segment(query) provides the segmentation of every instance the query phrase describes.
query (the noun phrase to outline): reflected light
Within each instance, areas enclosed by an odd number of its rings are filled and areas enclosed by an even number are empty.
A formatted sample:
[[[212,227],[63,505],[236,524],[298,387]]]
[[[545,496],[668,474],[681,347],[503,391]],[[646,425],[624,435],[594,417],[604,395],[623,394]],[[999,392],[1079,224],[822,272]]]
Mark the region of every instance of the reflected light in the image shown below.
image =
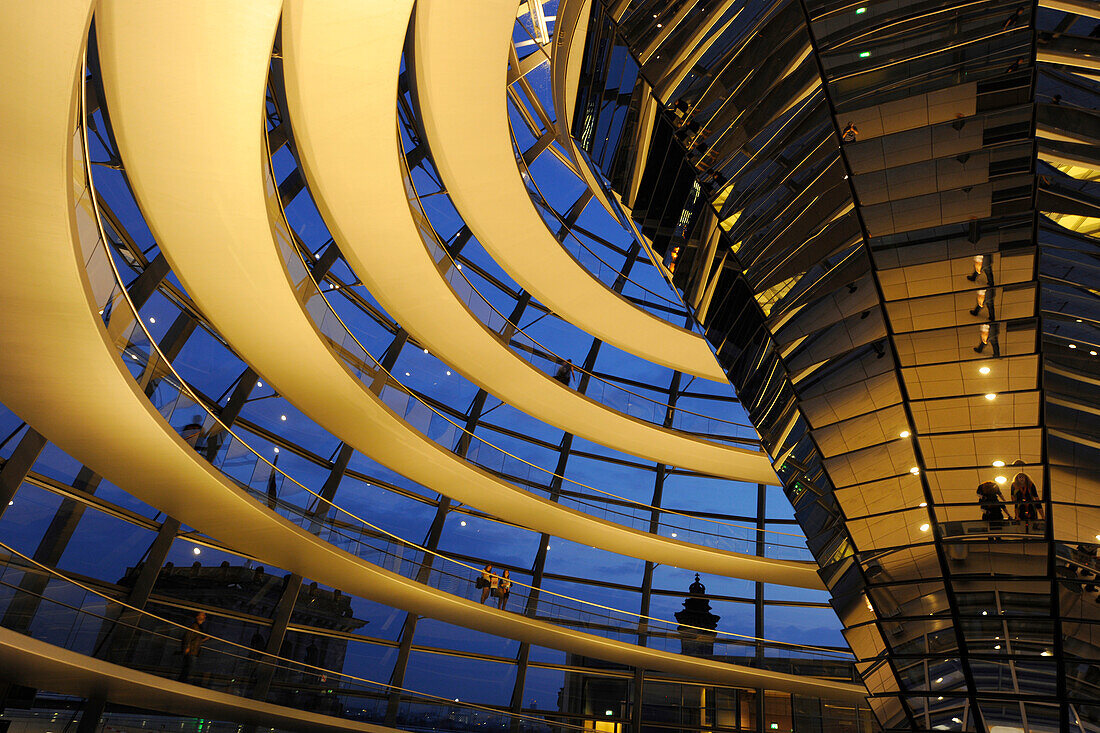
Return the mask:
[[[991,371],[990,367],[986,366],[984,366],[979,368],[979,373],[983,375],[988,375]]]
[[[925,523],[919,526],[920,531],[925,532],[929,531],[930,528],[930,524],[926,523]]]
[[[996,460],[991,463],[995,467],[1001,467],[1005,466],[1005,462],[1002,460]]]
[[[1007,478],[1004,476],[998,476],[993,480],[998,484],[1003,484],[1007,482]]]

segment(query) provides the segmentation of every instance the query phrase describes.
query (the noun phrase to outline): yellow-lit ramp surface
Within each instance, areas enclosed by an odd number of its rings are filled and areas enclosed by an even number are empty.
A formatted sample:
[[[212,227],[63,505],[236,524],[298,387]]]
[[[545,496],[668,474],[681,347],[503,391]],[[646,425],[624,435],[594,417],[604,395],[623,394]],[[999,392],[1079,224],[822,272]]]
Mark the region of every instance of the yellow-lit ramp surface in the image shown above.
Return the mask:
[[[422,344],[469,379],[517,409],[582,438],[653,461],[747,482],[775,484],[777,480],[766,453],[699,438],[626,415],[566,387],[519,356],[475,317],[439,273],[408,204],[398,135],[397,86],[404,35],[412,2],[364,3],[360,0],[292,0],[284,6],[282,46],[290,123],[310,190],[341,251],[377,301]]]
[[[0,98],[0,127],[22,144],[0,147],[0,164],[20,186],[5,185],[0,200],[0,360],[0,399],[69,455],[142,501],[211,536],[230,539],[232,547],[291,571],[362,597],[480,631],[622,663],[725,684],[856,699],[864,693],[855,686],[763,671],[668,653],[598,637],[480,605],[390,573],[338,549],[259,504],[193,451],[147,400],[121,360],[92,301],[81,247],[98,234],[86,208],[76,206],[73,149],[74,120],[88,5],[66,4],[0,4],[0,59],[10,71],[4,97]],[[239,29],[204,19],[201,26],[245,40]],[[188,26],[177,17],[167,19],[186,42]]]
[[[534,206],[519,174],[510,136],[506,100],[509,46],[516,16],[516,4],[510,0],[481,0],[471,3],[446,0],[418,0],[414,28],[415,86],[427,140],[434,162],[456,208],[484,248],[519,285],[562,318],[611,345],[655,363],[718,382],[727,380],[705,340],[699,335],[669,323],[641,309],[601,283],[561,246]]]
[[[340,731],[357,731],[363,733],[398,733],[397,729],[280,706],[159,677],[61,648],[0,627],[0,680],[84,698],[102,698],[112,703],[173,714],[291,730],[336,733]]]
[[[107,105],[124,165],[148,224],[185,288],[237,353],[283,396],[328,431],[380,463],[418,483],[521,526],[621,554],[703,572],[812,588],[822,588],[813,563],[775,560],[717,551],[615,524],[563,506],[517,488],[466,461],[426,437],[395,414],[337,359],[296,297],[274,240],[266,200],[264,136],[260,125],[268,63],[280,9],[277,1],[247,3],[106,1],[96,18]],[[179,47],[187,47],[189,63],[179,64]]]

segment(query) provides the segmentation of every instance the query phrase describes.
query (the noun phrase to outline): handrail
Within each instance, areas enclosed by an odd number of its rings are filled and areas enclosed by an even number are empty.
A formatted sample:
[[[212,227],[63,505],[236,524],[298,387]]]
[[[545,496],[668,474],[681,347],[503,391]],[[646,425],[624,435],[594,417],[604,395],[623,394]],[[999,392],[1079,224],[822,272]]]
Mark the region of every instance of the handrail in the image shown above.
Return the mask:
[[[582,726],[565,723],[552,723],[544,719],[504,709],[469,702],[459,703],[453,698],[445,698],[390,683],[381,682],[338,670],[334,670],[288,658],[227,639],[204,633],[208,641],[213,641],[240,652],[215,650],[231,659],[295,672],[307,671],[319,677],[332,677],[379,687],[383,693],[401,693],[452,707],[462,707],[575,730],[587,730]],[[184,632],[191,631],[188,626],[132,605],[121,599],[112,597],[57,570],[38,562],[0,541],[0,550],[6,551],[10,557],[2,559],[3,567],[15,569],[25,573],[26,569],[12,563],[12,557],[17,557],[26,566],[70,584],[94,596],[128,611]],[[179,638],[160,631],[144,628],[137,622],[110,617],[22,587],[4,580],[0,572],[0,585],[13,590],[12,602],[22,594],[98,619],[112,626],[100,643],[101,648],[118,626],[178,644]]]

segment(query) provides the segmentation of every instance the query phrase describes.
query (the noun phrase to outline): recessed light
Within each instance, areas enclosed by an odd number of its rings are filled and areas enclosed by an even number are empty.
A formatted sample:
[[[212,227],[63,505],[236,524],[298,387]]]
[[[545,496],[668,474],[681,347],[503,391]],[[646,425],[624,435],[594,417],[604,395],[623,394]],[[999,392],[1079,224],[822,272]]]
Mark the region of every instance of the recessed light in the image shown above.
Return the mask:
[[[424,354],[429,354],[429,350],[426,348],[424,348],[423,351]]]
[[[991,371],[990,367],[986,366],[984,366],[979,368],[979,373],[983,375],[988,375]]]
[[[287,416],[285,414],[280,416],[281,421],[285,421],[287,420]]]
[[[263,386],[263,385],[262,381],[257,381],[256,386],[258,388],[262,388]]]
[[[985,399],[989,400],[991,401],[993,400],[998,396],[994,393],[988,393],[985,395]]]
[[[450,376],[452,374],[450,370],[446,371],[446,375]]]
[[[281,450],[277,447],[274,447],[273,450],[275,454],[278,454],[280,451]]]
[[[914,466],[910,468],[910,473],[914,475],[918,475],[919,473],[919,468]]]
[[[930,528],[930,524],[926,523],[920,525],[919,529],[923,532],[927,532]]]
[[[995,650],[999,650],[1001,649],[1001,645],[997,644],[999,645],[995,645],[994,648]]]
[[[677,533],[674,532],[670,534],[672,538],[676,538],[678,536]]]
[[[467,522],[465,520],[461,520],[463,521],[460,521],[460,526],[464,527],[467,526]]]
[[[941,677],[939,678],[937,678],[935,682],[937,684],[939,684],[943,682],[943,678]]]
[[[860,7],[855,10],[855,14],[860,15],[864,14],[868,8],[864,7]]]
[[[150,317],[149,319],[150,323],[155,324],[156,322],[156,321],[155,317]]]
[[[1093,351],[1088,352],[1093,356],[1097,356],[1097,352],[1093,350]]]
[[[1071,349],[1075,349],[1078,347],[1074,344],[1070,344],[1069,347]]]
[[[198,546],[194,547],[192,551],[195,556],[196,554],[196,556],[201,554],[201,550]]]
[[[994,479],[997,484],[1003,484],[1007,482],[1007,478],[1004,476],[998,476]]]
[[[991,463],[995,467],[1004,467],[1006,463],[1002,460],[996,460]]]
[[[910,436],[910,432],[907,430],[900,432],[900,438],[907,438]]]
[[[919,507],[923,508],[927,507],[927,502],[921,502],[919,505]]]
[[[859,52],[859,58],[866,58],[870,57],[871,53],[869,51]]]

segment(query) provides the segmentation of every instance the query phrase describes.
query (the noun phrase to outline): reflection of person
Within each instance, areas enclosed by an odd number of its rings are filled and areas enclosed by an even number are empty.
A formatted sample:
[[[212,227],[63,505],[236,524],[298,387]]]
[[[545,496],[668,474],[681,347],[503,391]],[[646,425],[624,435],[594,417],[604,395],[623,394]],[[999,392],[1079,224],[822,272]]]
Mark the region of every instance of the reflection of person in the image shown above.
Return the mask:
[[[182,682],[188,682],[192,666],[200,652],[202,644],[210,638],[203,633],[206,614],[200,610],[195,616],[193,623],[185,633],[181,641],[181,649],[182,659],[181,670],[178,680]]]
[[[570,359],[565,362],[560,364],[554,378],[566,386],[570,386],[572,380],[574,367]]]
[[[994,280],[992,268],[992,255],[983,255],[979,254],[974,256],[973,261],[974,270],[971,274],[967,275],[967,279],[972,282],[976,282],[979,275],[984,275],[989,286],[994,285]]]
[[[990,321],[995,320],[995,313],[994,298],[995,292],[993,287],[979,289],[976,293],[976,304],[974,308],[969,311],[971,315],[978,316],[983,307],[987,307]]]
[[[1011,486],[1010,494],[1015,506],[1016,520],[1031,521],[1044,518],[1036,486],[1026,473],[1021,472],[1016,475]]]
[[[1000,490],[994,482],[987,481],[980,484],[977,489],[977,494],[979,498],[979,505],[983,512],[982,519],[988,521],[1000,519],[1003,511],[1005,518],[1010,518],[1007,511],[1003,506],[1004,498]]]
[[[997,323],[985,323],[980,325],[980,339],[979,344],[972,349],[977,353],[982,353],[987,345],[992,346],[993,357],[1000,357],[1000,352]]]
[[[505,569],[498,583],[495,594],[498,601],[498,608],[505,609],[510,591],[510,587],[512,583],[510,579],[510,571]]]
[[[841,134],[843,142],[849,143],[857,140],[859,133],[860,135],[858,128],[853,123],[848,122]]]
[[[496,577],[493,573],[493,568],[491,564],[486,564],[475,584],[476,588],[481,589],[480,603],[484,604],[491,593],[492,587],[496,585]]]

